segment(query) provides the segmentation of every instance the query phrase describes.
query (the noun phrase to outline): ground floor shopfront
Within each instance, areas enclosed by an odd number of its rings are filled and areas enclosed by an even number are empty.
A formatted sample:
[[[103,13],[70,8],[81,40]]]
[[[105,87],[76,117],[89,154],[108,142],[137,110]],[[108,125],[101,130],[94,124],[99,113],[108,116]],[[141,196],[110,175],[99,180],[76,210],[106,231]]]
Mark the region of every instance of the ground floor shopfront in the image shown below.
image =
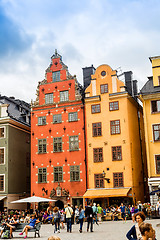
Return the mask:
[[[132,192],[131,188],[120,188],[116,189],[88,189],[84,195],[83,198],[84,196],[85,201],[85,205],[87,205],[88,200],[93,200],[91,201],[101,205],[103,207],[107,207],[113,205],[117,205],[119,206],[122,202],[126,205],[131,205],[134,201],[133,197],[132,196]]]
[[[160,200],[160,177],[156,178],[148,178],[148,184],[149,188],[150,200],[151,205],[156,206],[158,201]]]

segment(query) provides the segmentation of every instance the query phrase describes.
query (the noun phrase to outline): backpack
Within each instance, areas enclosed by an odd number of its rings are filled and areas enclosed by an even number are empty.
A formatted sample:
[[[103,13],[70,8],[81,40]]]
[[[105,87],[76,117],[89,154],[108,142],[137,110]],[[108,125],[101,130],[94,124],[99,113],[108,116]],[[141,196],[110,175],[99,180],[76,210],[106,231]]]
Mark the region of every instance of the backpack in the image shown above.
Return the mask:
[[[2,234],[1,239],[10,239],[10,231],[9,230],[5,230]]]

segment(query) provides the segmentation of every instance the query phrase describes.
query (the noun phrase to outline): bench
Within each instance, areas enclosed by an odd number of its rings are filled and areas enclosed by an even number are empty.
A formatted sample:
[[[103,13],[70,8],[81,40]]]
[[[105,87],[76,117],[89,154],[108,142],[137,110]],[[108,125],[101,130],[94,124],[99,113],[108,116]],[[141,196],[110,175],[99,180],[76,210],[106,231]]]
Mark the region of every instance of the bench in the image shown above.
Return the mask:
[[[37,234],[39,238],[40,236],[39,232],[41,227],[41,222],[40,222],[36,224],[34,228],[30,229],[28,229],[28,232],[35,232],[35,239]],[[13,232],[22,232],[23,228],[27,225],[29,224],[23,223],[18,223],[16,229],[13,230]]]

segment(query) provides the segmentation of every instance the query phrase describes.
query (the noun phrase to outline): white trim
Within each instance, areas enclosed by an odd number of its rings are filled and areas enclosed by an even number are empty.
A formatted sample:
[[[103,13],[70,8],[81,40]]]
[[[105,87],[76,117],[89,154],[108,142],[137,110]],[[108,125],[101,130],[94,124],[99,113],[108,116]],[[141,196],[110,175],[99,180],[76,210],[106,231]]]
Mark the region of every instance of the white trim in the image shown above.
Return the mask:
[[[0,166],[3,165],[5,165],[5,154],[6,156],[5,151],[5,147],[0,147],[0,149],[4,149],[4,163],[1,164],[0,162]]]
[[[4,126],[0,126],[0,128],[4,128],[4,137],[0,137],[0,139],[2,139],[6,138],[6,127]]]
[[[5,174],[0,174],[0,176],[4,176],[4,190],[2,191],[0,191],[0,193],[3,192],[5,192]]]

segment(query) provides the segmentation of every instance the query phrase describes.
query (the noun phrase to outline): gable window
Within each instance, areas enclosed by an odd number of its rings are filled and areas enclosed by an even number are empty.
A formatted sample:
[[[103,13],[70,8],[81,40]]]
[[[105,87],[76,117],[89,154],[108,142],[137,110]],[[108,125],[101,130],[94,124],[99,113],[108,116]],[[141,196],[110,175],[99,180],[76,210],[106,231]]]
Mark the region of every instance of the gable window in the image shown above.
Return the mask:
[[[49,104],[53,103],[53,93],[47,93],[49,94],[45,94],[45,104]]]
[[[108,93],[108,84],[104,84],[100,85],[101,94],[106,93]]]
[[[57,72],[53,72],[52,75],[52,80],[53,82],[57,82],[60,81],[60,71],[55,71]]]
[[[63,167],[59,166],[58,167],[54,167],[54,182],[62,182],[63,180]]]
[[[78,121],[78,116],[77,112],[71,112],[73,113],[69,113],[68,116],[68,121],[71,122]]]
[[[41,116],[43,117],[38,117],[38,124],[39,126],[44,125],[46,125],[46,116]]]
[[[69,150],[72,151],[78,151],[79,149],[79,139],[78,135],[76,136],[70,136],[69,139]]]
[[[156,155],[155,157],[156,165],[156,174],[160,174],[160,155]]]
[[[62,121],[62,115],[60,114],[56,114],[54,115],[53,116],[53,122],[54,124],[59,123],[63,122]]]
[[[60,94],[60,102],[64,102],[69,100],[69,92],[67,91],[61,91]]]
[[[110,121],[110,127],[111,135],[120,134],[120,120],[116,120],[114,121]]]
[[[4,164],[4,158],[5,160],[4,155],[4,148],[0,148],[0,164]]]
[[[4,191],[4,175],[0,175],[0,191]]]
[[[39,154],[44,153],[48,152],[47,151],[47,143],[46,139],[38,139],[38,152]]]
[[[47,169],[45,168],[39,168],[38,171],[38,183],[46,183],[47,181]]]
[[[151,101],[152,114],[153,113],[160,112],[160,100],[154,100],[156,101]]]
[[[103,148],[94,148],[93,151],[93,158],[95,163],[99,162],[103,162]]]
[[[62,137],[56,137],[58,138],[53,138],[53,148],[54,152],[62,152]]]
[[[97,104],[95,105],[91,105],[91,110],[92,114],[96,113],[100,113],[101,112],[100,105],[101,104]]]
[[[114,146],[116,147],[112,147],[112,161],[117,161],[122,160],[122,153],[121,146]]]
[[[92,123],[92,129],[93,137],[102,136],[102,131],[101,122],[97,123]]]
[[[117,101],[113,102],[110,102],[109,105],[109,110],[112,111],[119,110],[119,102]]]
[[[155,124],[157,125],[153,125],[153,135],[154,141],[160,141],[160,124]]]
[[[4,127],[1,127],[0,130],[0,138],[4,138]]]
[[[103,174],[97,174],[93,175],[95,176],[95,188],[104,188],[104,179]]]
[[[73,165],[75,166],[70,166],[70,179],[71,183],[73,181],[80,181],[80,166],[78,165]]]
[[[119,172],[117,173],[113,173],[113,181],[114,187],[123,187],[124,186],[123,177],[123,172]]]

